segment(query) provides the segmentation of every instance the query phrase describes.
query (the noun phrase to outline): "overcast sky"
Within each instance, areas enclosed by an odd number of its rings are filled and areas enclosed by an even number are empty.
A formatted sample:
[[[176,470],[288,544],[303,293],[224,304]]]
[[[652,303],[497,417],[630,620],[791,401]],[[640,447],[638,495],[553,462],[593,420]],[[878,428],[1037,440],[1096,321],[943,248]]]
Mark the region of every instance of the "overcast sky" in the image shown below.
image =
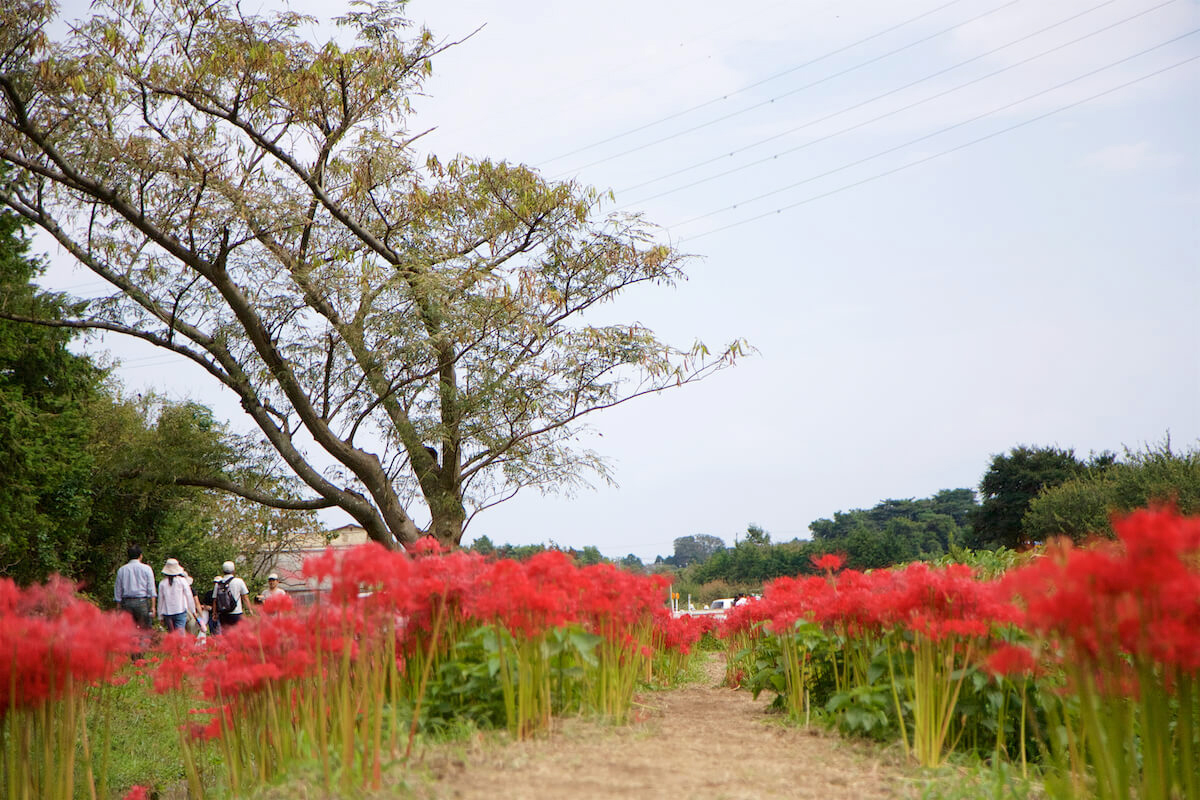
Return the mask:
[[[992,455],[1021,444],[1072,447],[1078,454],[1170,440],[1180,450],[1200,445],[1200,4],[1193,0],[854,0],[709,2],[705,0],[580,3],[414,0],[408,12],[442,39],[472,38],[439,57],[412,127],[437,126],[424,145],[444,157],[460,153],[528,163],[551,177],[573,178],[616,193],[615,208],[641,211],[693,259],[688,282],[674,289],[635,290],[611,310],[615,318],[639,321],[682,348],[698,338],[715,347],[744,336],[759,352],[703,383],[643,399],[595,417],[592,447],[611,459],[619,485],[564,498],[526,494],[477,518],[466,534],[503,542],[598,546],[606,556],[670,554],[678,536],[705,533],[731,542],[753,522],[779,540],[808,537],[810,521],[888,498],[926,497],[943,488],[976,487]],[[230,417],[238,407],[161,356],[124,349],[124,382],[206,402]],[[338,3],[293,5],[328,16]]]

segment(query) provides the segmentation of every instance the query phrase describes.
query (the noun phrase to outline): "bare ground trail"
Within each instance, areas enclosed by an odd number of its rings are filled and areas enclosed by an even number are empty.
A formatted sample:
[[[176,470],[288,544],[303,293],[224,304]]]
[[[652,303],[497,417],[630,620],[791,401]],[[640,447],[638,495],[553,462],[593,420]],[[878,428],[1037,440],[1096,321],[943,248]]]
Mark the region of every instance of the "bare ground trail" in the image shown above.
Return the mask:
[[[706,680],[680,689],[640,695],[639,721],[626,726],[612,726],[585,720],[560,721],[552,737],[519,744],[484,735],[456,748],[433,750],[423,759],[429,782],[417,788],[416,796],[433,800],[618,800],[662,799],[677,800],[765,800],[769,798],[819,798],[823,800],[866,800],[914,797],[912,773],[872,748],[841,740],[833,735],[779,724],[779,718],[766,713],[767,698],[754,701],[748,693],[720,686],[724,660],[712,656],[706,666]]]

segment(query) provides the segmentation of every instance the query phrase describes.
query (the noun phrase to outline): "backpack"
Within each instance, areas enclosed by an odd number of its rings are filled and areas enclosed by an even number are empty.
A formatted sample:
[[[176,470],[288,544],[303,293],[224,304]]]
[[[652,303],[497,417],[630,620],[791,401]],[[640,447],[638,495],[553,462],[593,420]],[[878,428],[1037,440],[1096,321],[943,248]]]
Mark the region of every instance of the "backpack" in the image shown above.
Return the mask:
[[[222,581],[217,582],[214,591],[214,610],[220,614],[226,614],[233,613],[237,605],[237,599],[230,589],[231,577]]]

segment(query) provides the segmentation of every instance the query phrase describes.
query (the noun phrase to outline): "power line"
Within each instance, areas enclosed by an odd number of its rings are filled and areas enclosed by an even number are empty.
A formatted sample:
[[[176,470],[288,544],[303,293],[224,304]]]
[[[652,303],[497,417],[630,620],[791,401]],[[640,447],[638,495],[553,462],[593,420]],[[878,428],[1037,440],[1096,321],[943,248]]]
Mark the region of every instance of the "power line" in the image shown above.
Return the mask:
[[[851,49],[881,36],[885,35],[951,6],[958,4],[961,0],[952,0],[947,3],[845,46],[725,94],[650,122],[548,159],[539,164],[540,169],[551,163],[575,155],[686,115],[757,87]]]
[[[680,137],[744,114],[855,71],[912,48],[1016,4],[1019,0],[1010,0],[1008,2],[961,22],[863,62],[763,101],[680,131],[587,163],[574,169],[561,172],[551,177],[556,179]]]
[[[756,196],[732,205],[677,223],[678,226],[684,226],[717,214],[736,209],[740,205],[760,200],[864,163],[995,114],[1094,75],[1200,32],[1198,28],[1093,70],[1061,83],[967,119],[945,127],[855,161],[774,190]]]
[[[115,366],[122,370],[129,370],[159,367],[174,363],[177,363],[178,357],[156,357],[156,359],[118,359],[119,363]],[[147,363],[136,363],[143,361]]]
[[[1017,129],[1116,92],[1174,69],[1200,59],[1198,54],[1134,79],[1002,129],[970,141],[863,179],[756,216],[725,225],[687,238],[679,241],[691,241],[733,228],[793,209],[801,206],[897,173],[959,151]],[[719,211],[697,217],[680,224],[682,225],[736,208],[735,204]],[[760,199],[807,182],[807,180],[788,187],[761,195],[753,200]],[[1170,41],[1172,41],[1200,32],[1199,28]],[[1140,53],[1108,66],[1114,66],[1142,54]],[[862,163],[875,156],[854,163]],[[1089,76],[1085,75],[1067,83]],[[1167,42],[1155,47],[1160,47],[1171,42]]]
[[[738,41],[707,44],[708,40],[720,37],[728,38],[730,32],[747,27],[761,28],[761,20],[764,13],[784,8],[794,14],[798,7],[794,1],[782,0],[765,6],[756,6],[753,13],[741,13],[736,20],[724,20],[718,27],[710,28],[678,43],[679,48],[700,44],[700,52],[686,61],[666,65],[655,72],[656,77],[667,76],[683,70],[693,70],[696,64],[705,62],[741,47],[742,43]],[[570,83],[547,88],[534,99],[521,99],[524,108],[542,109],[549,100],[558,100],[564,92],[583,91],[596,84],[611,86],[613,82],[631,76],[643,78],[646,72],[644,65],[652,59],[643,56],[636,58],[622,57],[619,64],[615,64],[587,79],[576,80]],[[834,8],[844,12],[846,0],[827,0],[819,6],[803,10],[805,19]],[[608,139],[581,147],[569,153],[563,153],[540,163],[544,165],[621,137],[633,132],[615,134]],[[721,98],[717,98],[671,115],[667,120],[719,101],[748,88],[744,87]],[[659,124],[661,120],[644,124],[639,130]]]
[[[1008,48],[1112,4],[1118,0],[1106,0],[1098,5],[973,57],[871,98],[739,148],[626,188],[619,190],[618,194],[636,190],[719,161],[832,119],[930,80]],[[912,108],[1025,64],[1131,21],[1177,0],[1167,1],[1088,34],[947,90],[854,126],[807,143],[802,148]],[[713,176],[622,205],[617,210],[658,198],[769,160],[763,159]],[[771,155],[773,158],[793,152],[799,147]]]

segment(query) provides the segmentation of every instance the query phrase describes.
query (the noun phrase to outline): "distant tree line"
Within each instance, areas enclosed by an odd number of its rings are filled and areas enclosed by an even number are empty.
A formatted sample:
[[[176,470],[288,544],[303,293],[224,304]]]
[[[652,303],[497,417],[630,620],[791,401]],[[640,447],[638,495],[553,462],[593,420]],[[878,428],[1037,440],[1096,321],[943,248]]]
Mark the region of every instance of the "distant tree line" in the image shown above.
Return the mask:
[[[606,559],[597,547],[589,545],[582,548],[562,547],[552,542],[548,544],[543,543],[524,545],[503,544],[495,545],[486,534],[475,538],[467,549],[488,557],[501,558],[508,558],[520,561],[526,560],[540,553],[553,550],[567,553],[579,566],[586,566],[608,562],[636,571],[645,571],[645,565],[639,557],[632,553],[620,559]]]
[[[1067,536],[1078,542],[1093,536],[1112,536],[1111,516],[1154,504],[1170,503],[1186,514],[1200,514],[1200,451],[1173,452],[1169,440],[1137,452],[1126,449],[1122,457],[1107,451],[1080,459],[1070,448],[1020,446],[993,456],[976,492],[969,488],[945,489],[925,499],[885,499],[869,509],[844,511],[809,523],[812,539],[773,543],[764,529],[752,524],[732,548],[711,534],[676,538],[674,555],[658,562],[676,568],[678,584],[703,601],[738,590],[750,590],[775,577],[817,573],[811,560],[831,552],[845,555],[847,567],[861,570],[883,568],[906,562],[962,556],[964,550],[1021,549],[1057,536]]]
[[[884,568],[911,561],[965,558],[967,550],[1016,550],[1061,534],[1079,541],[1091,536],[1111,536],[1110,515],[1159,502],[1175,503],[1183,513],[1200,514],[1200,451],[1173,453],[1168,441],[1139,452],[1126,450],[1121,458],[1107,451],[1080,459],[1069,448],[1020,446],[993,456],[977,491],[967,488],[944,489],[927,498],[886,499],[869,508],[835,512],[832,517],[810,522],[811,539],[773,542],[769,532],[753,523],[728,546],[725,539],[708,533],[676,537],[671,555],[658,557],[650,570],[672,573],[677,589],[701,603],[739,591],[757,591],[764,582],[779,577],[818,573],[812,561],[830,552],[846,556],[846,567],[862,570]],[[583,565],[606,560],[596,547],[564,548],[555,544],[495,545],[483,535],[471,547],[488,556],[524,559],[549,549],[561,549]],[[640,558],[632,554],[612,562],[639,571],[647,568]]]
[[[734,546],[716,549],[705,559],[688,562],[685,578],[690,584],[701,584],[718,581],[733,585],[760,583],[780,576],[817,573],[811,560],[825,554],[835,552],[846,555],[848,567],[859,569],[879,568],[917,559],[929,559],[945,555],[951,546],[961,543],[968,517],[977,506],[971,489],[942,490],[930,499],[886,499],[870,509],[835,513],[833,519],[822,518],[811,523],[812,539],[772,543],[770,534],[757,525],[750,525]]]

